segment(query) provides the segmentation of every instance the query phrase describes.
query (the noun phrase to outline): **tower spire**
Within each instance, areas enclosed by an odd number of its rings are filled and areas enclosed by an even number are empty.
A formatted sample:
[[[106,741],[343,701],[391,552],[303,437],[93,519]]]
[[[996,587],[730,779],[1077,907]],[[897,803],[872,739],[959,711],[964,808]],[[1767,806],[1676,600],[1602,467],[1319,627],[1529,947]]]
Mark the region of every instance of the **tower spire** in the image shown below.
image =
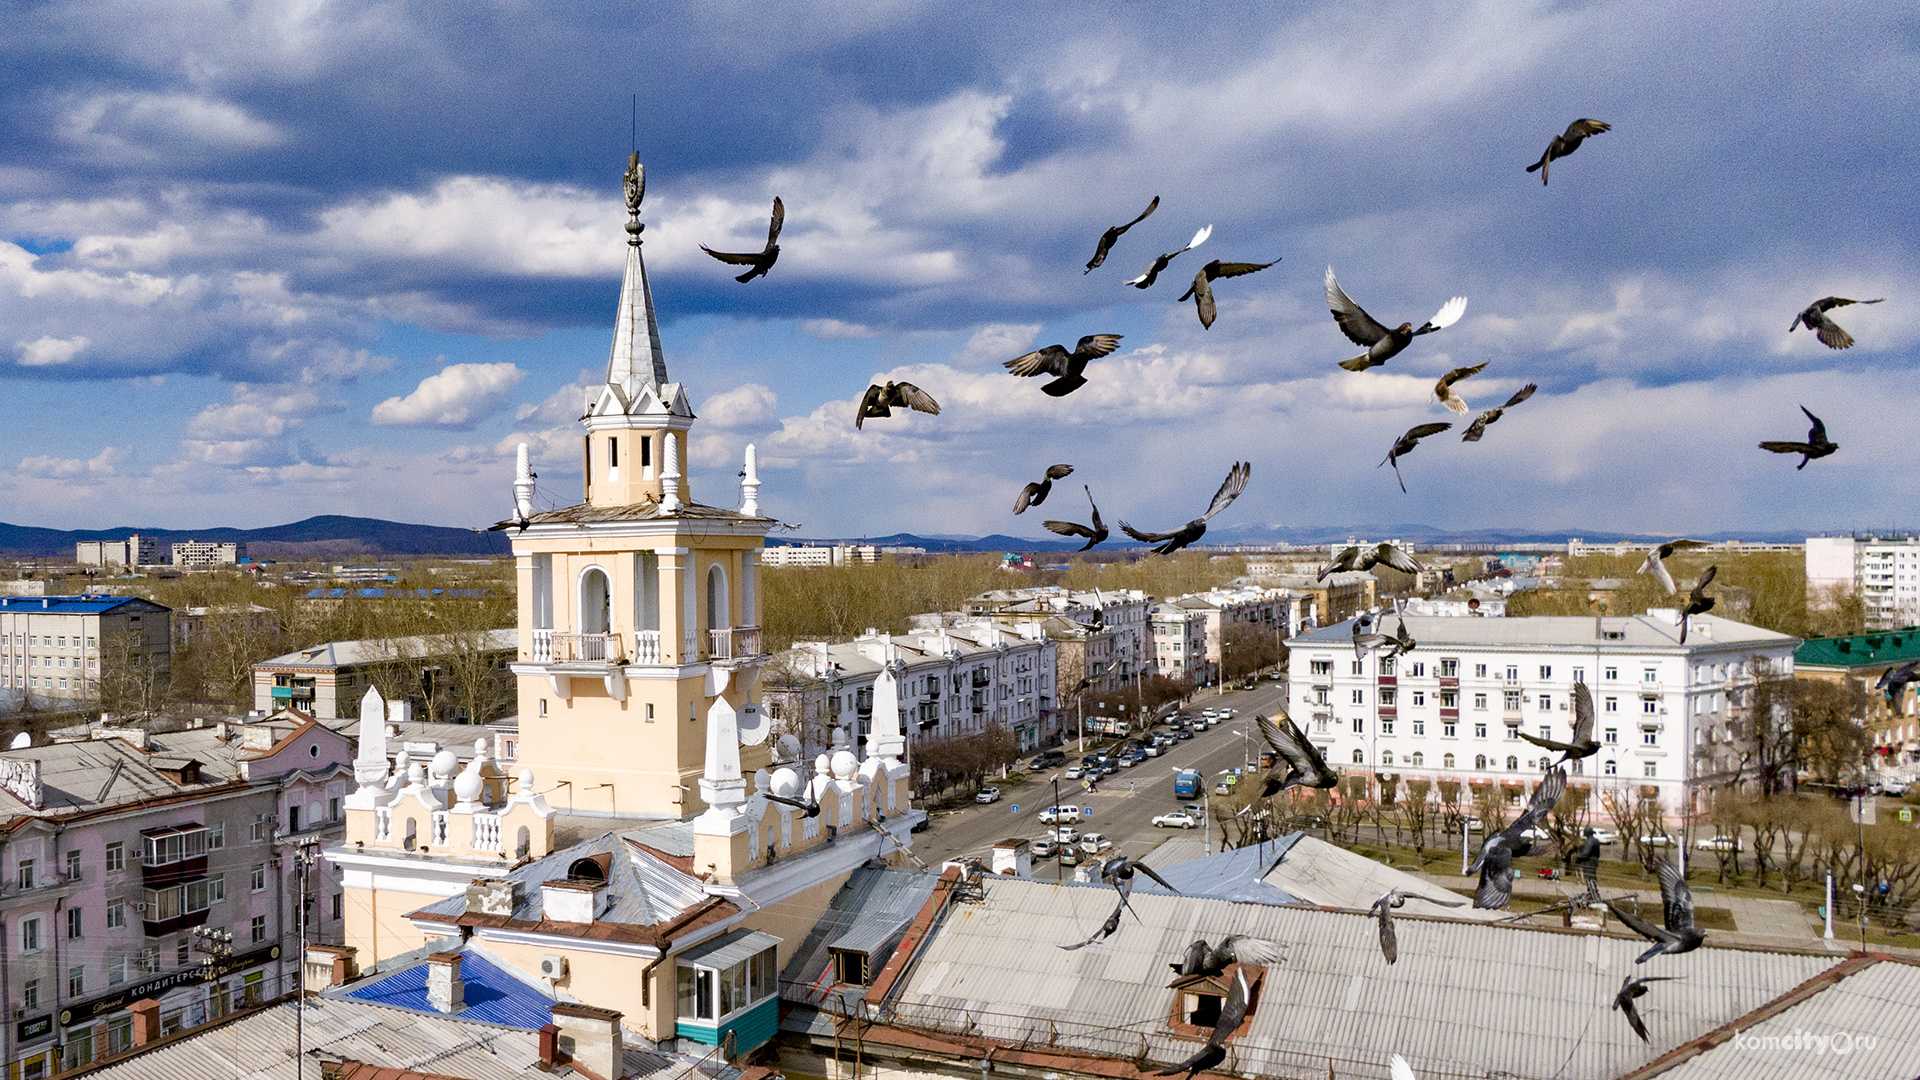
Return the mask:
[[[655,312],[641,252],[641,234],[645,228],[638,218],[645,191],[644,170],[636,150],[631,153],[624,178],[625,200],[630,219],[626,225],[628,249],[606,382],[620,389],[627,401],[633,401],[641,387],[650,384],[657,388],[669,380],[662,350]]]

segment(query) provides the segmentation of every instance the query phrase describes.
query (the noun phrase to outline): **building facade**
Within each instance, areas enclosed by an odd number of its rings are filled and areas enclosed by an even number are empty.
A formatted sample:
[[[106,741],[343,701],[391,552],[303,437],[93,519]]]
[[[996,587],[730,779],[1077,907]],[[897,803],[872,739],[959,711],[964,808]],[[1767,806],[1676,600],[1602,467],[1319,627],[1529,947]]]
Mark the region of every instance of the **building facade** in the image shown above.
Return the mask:
[[[0,705],[30,703],[72,705],[99,700],[102,675],[118,668],[137,670],[164,688],[171,665],[170,609],[140,598],[88,594],[75,596],[0,597]]]
[[[816,567],[878,564],[885,556],[925,555],[926,549],[915,546],[883,546],[868,544],[787,544],[766,546],[760,553],[762,565],[788,567]]]
[[[1150,613],[1154,602],[1141,590],[1071,590],[1058,586],[1041,586],[985,592],[969,599],[965,610],[970,615],[991,617],[1010,624],[1043,619],[1050,615],[1065,618],[1109,633],[1113,641],[1111,674],[1125,684],[1152,672],[1152,655]]]
[[[233,542],[220,542],[188,540],[174,542],[171,546],[171,564],[176,568],[202,569],[225,565],[237,565],[245,554],[243,545]]]
[[[1867,629],[1884,630],[1920,624],[1920,536],[1857,534],[1845,536],[1809,537],[1805,544],[1805,570],[1809,603],[1828,603],[1837,595],[1858,595],[1863,605]]]
[[[1229,587],[1169,599],[1170,604],[1198,614],[1203,624],[1204,655],[1210,680],[1220,679],[1223,668],[1234,678],[1246,672],[1233,669],[1229,652],[1229,633],[1236,626],[1274,635],[1274,641],[1281,641],[1314,624],[1316,611],[1313,600],[1303,594],[1284,589],[1257,587]]]
[[[1311,600],[1316,623],[1322,625],[1346,620],[1361,612],[1371,610],[1378,604],[1377,579],[1369,572],[1340,572],[1321,578],[1315,573],[1270,575],[1266,583],[1303,595]]]
[[[1212,680],[1212,670],[1207,653],[1207,620],[1203,610],[1174,603],[1156,603],[1151,609],[1149,617],[1153,655],[1153,673],[1167,678],[1185,681],[1197,686]]]
[[[1875,689],[1880,677],[1890,670],[1920,660],[1920,630],[1909,629],[1866,634],[1806,639],[1795,653],[1794,670],[1795,678],[1837,683],[1848,687],[1859,694],[1864,712],[1857,718],[1871,738],[1875,767],[1893,772],[1920,762],[1920,700],[1912,683],[1900,687],[1891,695]]]
[[[120,566],[131,567],[161,564],[167,561],[167,547],[155,538],[133,534],[121,540],[90,540],[76,542],[75,562],[82,566],[105,567]]]
[[[425,665],[430,679],[435,660],[445,661],[462,654],[465,662],[498,668],[497,678],[503,685],[513,680],[508,667],[517,654],[521,636],[517,630],[501,629],[470,635],[439,635],[329,642],[253,664],[254,710],[264,715],[290,706],[326,722],[353,718],[358,701],[382,670],[394,664]],[[478,721],[495,719],[490,716],[469,718]]]
[[[1713,616],[1695,616],[1686,645],[1678,642],[1677,614],[1668,608],[1630,617],[1509,617],[1497,619],[1407,616],[1405,622],[1418,648],[1397,660],[1371,650],[1356,658],[1349,623],[1313,630],[1291,640],[1289,709],[1335,769],[1485,783],[1523,783],[1542,770],[1543,751],[1518,737],[1520,731],[1563,739],[1570,733],[1572,686],[1584,682],[1594,697],[1600,754],[1573,764],[1575,782],[1632,788],[1676,811],[1724,775],[1712,753],[1745,718],[1746,698],[1757,678],[1792,674],[1797,639]],[[1385,615],[1381,624],[1394,633],[1397,616]]]

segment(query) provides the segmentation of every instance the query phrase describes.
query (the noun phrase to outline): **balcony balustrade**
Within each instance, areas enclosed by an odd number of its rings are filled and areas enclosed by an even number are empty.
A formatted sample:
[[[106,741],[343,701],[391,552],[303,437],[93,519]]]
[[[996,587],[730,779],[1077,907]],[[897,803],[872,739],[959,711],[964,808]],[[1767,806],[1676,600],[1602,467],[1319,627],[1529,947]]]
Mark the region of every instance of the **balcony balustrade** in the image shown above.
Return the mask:
[[[762,643],[761,628],[757,626],[739,626],[709,630],[709,658],[720,661],[747,659],[760,656]]]

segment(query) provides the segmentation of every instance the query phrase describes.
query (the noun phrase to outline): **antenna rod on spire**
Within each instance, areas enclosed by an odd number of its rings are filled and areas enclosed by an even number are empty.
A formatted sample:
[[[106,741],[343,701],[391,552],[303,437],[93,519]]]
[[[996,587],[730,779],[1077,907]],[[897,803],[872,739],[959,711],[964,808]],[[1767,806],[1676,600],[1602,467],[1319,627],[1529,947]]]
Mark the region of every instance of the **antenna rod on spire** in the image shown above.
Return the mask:
[[[637,152],[637,93],[630,95],[630,152]]]

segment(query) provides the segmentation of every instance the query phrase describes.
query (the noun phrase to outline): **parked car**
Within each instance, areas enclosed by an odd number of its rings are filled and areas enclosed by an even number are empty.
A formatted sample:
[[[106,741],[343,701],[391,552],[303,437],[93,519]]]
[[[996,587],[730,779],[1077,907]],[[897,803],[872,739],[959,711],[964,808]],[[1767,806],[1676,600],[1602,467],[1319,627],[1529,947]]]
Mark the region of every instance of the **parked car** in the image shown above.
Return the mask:
[[[1077,764],[1066,768],[1063,775],[1065,779],[1074,780],[1081,779],[1085,772],[1087,767]]]
[[[996,786],[986,786],[976,793],[974,800],[977,804],[990,804],[998,801],[1001,797],[1001,790]]]
[[[1056,749],[1044,751],[1032,759],[1029,767],[1034,771],[1038,771],[1058,767],[1065,764],[1065,754],[1061,751]]]
[[[1199,826],[1200,822],[1197,816],[1190,814],[1184,810],[1175,810],[1155,816],[1151,822],[1153,826],[1161,828],[1168,828],[1191,829]]]
[[[1031,842],[1029,851],[1033,858],[1048,858],[1054,856],[1057,851],[1057,842],[1050,837],[1044,836]]]
[[[1042,809],[1039,815],[1040,823],[1049,825],[1059,823],[1077,822],[1081,820],[1082,812],[1080,806],[1068,804],[1063,804],[1056,806],[1049,805]]]
[[[1079,849],[1069,841],[1059,849],[1059,864],[1067,867],[1077,866],[1082,860]]]
[[[1594,827],[1594,837],[1600,844],[1611,844],[1618,843],[1620,838],[1616,831],[1604,828]]]
[[[1080,841],[1080,849],[1084,854],[1097,856],[1112,849],[1113,845],[1110,839],[1103,834],[1095,832],[1084,834]]]
[[[1484,828],[1482,821],[1476,817],[1470,817],[1465,820],[1466,829],[1470,832],[1481,832]]]
[[[1195,736],[1192,731],[1185,728],[1180,728],[1174,734],[1175,739],[1182,741],[1186,741],[1190,740]]]
[[[1222,719],[1231,719],[1237,715],[1237,709],[1230,708],[1223,708],[1218,710],[1216,715]]]
[[[1147,746],[1144,750],[1146,757],[1159,757],[1163,752],[1163,747],[1157,741]]]
[[[1903,797],[1909,789],[1909,784],[1906,780],[1894,779],[1882,781],[1882,794],[1892,797]]]
[[[1230,778],[1222,778],[1216,782],[1212,790],[1213,795],[1226,796],[1231,794],[1233,786],[1230,782]]]
[[[1659,834],[1642,835],[1637,839],[1642,846],[1651,847],[1664,847],[1673,845],[1673,838],[1669,835],[1663,833]]]
[[[1696,842],[1696,849],[1701,850],[1716,851],[1737,852],[1740,848],[1737,838],[1719,835],[1708,838],[1704,838]]]
[[[1077,843],[1080,837],[1080,833],[1075,827],[1068,825],[1059,825],[1052,828],[1049,832],[1049,836],[1059,844],[1064,845],[1071,845]]]
[[[1130,753],[1119,758],[1119,762],[1122,767],[1129,768],[1135,767],[1145,760],[1146,755],[1143,753]]]

